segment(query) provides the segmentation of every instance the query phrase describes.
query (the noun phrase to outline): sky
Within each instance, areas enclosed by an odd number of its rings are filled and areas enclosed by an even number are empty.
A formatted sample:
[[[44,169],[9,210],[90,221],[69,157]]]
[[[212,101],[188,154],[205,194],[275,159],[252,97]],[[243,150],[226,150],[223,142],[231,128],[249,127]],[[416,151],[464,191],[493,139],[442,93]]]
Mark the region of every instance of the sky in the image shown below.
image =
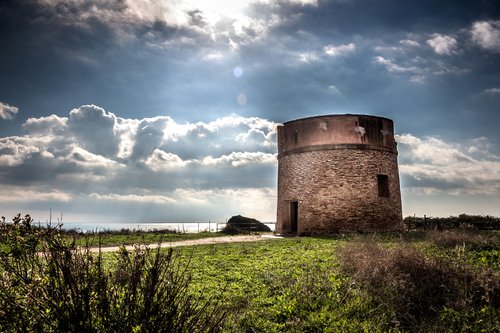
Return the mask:
[[[0,2],[0,212],[8,220],[18,213],[28,213],[41,222],[62,214],[65,221],[142,222],[177,221],[222,221],[238,214],[275,222],[277,170],[276,128],[280,123],[299,118],[330,114],[364,114],[388,117],[394,121],[399,154],[403,215],[449,216],[463,213],[500,216],[500,3],[496,0],[447,1],[363,0],[219,0],[4,0]]]

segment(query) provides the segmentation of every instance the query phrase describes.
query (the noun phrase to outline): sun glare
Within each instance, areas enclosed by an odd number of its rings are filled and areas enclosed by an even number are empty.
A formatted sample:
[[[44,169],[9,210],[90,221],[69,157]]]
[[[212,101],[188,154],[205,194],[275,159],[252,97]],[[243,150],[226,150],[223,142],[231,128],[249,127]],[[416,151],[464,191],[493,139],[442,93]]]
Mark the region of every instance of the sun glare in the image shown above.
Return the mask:
[[[241,14],[252,1],[219,0],[208,1],[204,0],[186,0],[183,7],[189,9],[196,8],[203,12],[203,15],[209,23],[214,24],[223,18],[235,18],[240,16]]]

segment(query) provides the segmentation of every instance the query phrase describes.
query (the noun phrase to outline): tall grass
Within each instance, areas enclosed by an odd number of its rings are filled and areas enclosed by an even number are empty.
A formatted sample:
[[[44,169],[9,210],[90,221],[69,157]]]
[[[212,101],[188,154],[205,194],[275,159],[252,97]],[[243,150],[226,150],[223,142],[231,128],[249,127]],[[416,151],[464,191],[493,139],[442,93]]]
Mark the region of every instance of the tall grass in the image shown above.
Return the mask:
[[[392,319],[393,325],[412,331],[432,328],[445,331],[468,331],[466,327],[481,327],[487,331],[495,331],[499,325],[500,283],[498,272],[488,269],[476,269],[460,261],[430,256],[404,243],[391,247],[384,247],[372,239],[348,243],[340,253],[341,269],[351,277],[354,283],[359,285]]]
[[[178,260],[172,249],[166,252],[139,246],[130,252],[122,248],[116,255],[113,265],[106,267],[102,253],[92,254],[88,245],[80,248],[64,239],[56,228],[37,228],[33,226],[33,221],[29,215],[22,218],[18,215],[10,225],[1,224],[1,240],[3,244],[0,254],[0,331],[5,332],[201,332],[217,330],[228,312],[216,294],[210,297],[199,297],[189,292],[190,276],[188,268]]]

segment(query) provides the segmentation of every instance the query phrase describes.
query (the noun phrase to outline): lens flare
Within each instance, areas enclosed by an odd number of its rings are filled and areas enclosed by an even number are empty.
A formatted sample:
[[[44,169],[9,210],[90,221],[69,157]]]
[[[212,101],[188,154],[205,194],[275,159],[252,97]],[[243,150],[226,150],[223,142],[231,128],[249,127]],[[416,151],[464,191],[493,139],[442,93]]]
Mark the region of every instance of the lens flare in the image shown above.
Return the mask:
[[[237,100],[238,104],[242,106],[246,104],[247,103],[247,99],[246,95],[241,93],[237,96]]]
[[[238,66],[233,69],[233,75],[237,78],[241,77],[243,74],[243,69],[240,67]]]

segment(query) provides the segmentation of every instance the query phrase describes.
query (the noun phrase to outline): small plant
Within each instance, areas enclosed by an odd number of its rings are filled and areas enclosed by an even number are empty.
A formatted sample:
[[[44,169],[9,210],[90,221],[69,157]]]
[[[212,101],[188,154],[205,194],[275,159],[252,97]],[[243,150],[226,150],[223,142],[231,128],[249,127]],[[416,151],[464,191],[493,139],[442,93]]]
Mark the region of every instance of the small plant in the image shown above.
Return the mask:
[[[33,221],[28,214],[23,219],[18,215],[11,224],[1,224],[3,246],[0,252],[0,332],[24,332],[28,331],[49,332],[202,332],[218,330],[227,313],[217,295],[205,298],[191,294],[188,288],[191,278],[188,268],[180,262],[171,250],[167,252],[140,246],[129,252],[123,248],[116,254],[114,265],[106,267],[102,253],[93,254],[88,245],[80,248],[65,239],[56,228],[39,228],[33,226]]]

